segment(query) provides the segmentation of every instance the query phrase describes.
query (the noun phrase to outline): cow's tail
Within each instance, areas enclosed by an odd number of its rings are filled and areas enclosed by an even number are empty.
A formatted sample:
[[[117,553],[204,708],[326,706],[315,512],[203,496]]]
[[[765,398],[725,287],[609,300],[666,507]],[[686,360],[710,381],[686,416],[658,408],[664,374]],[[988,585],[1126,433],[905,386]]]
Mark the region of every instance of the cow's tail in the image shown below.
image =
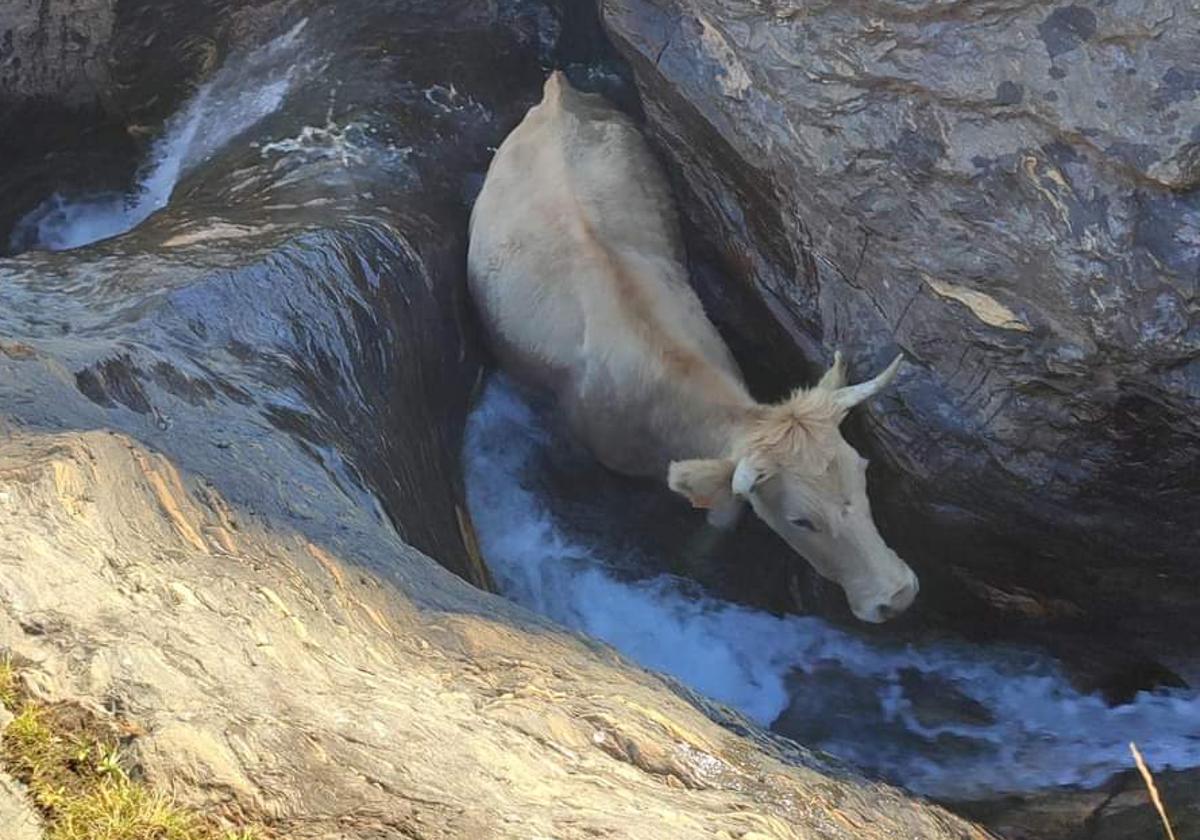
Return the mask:
[[[565,92],[572,88],[564,73],[560,70],[555,70],[551,72],[544,85],[543,94],[543,102],[560,102]]]

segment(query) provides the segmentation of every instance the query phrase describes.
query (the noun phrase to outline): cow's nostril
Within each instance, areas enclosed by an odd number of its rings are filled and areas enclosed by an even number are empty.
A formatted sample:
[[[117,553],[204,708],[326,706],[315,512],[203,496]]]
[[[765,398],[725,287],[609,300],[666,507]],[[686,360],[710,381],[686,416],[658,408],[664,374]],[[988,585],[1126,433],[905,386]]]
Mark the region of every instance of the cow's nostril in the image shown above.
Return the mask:
[[[919,587],[914,580],[900,588],[889,597],[887,601],[876,606],[874,610],[874,620],[880,623],[889,621],[906,611],[915,599]]]
[[[896,590],[886,599],[875,600],[864,603],[853,611],[858,618],[869,623],[881,623],[889,621],[905,612],[913,603],[919,590],[919,584],[913,575],[905,584]]]
[[[897,612],[902,612],[912,604],[918,593],[919,587],[915,579],[912,583],[903,587],[895,593],[889,602],[889,606]]]

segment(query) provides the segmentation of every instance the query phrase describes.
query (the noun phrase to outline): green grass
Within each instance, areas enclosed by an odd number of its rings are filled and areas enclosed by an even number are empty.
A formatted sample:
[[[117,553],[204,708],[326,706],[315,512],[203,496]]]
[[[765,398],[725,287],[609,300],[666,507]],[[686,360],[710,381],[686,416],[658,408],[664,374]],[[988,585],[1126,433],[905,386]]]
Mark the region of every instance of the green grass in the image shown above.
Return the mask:
[[[169,796],[131,778],[127,761],[121,749],[122,734],[116,723],[102,719],[70,703],[46,704],[29,697],[21,686],[18,670],[10,658],[0,658],[0,703],[15,717],[0,735],[0,766],[27,786],[33,803],[46,819],[46,840],[266,840],[267,834],[255,827],[232,830],[219,828],[214,821],[197,811],[178,805]]]

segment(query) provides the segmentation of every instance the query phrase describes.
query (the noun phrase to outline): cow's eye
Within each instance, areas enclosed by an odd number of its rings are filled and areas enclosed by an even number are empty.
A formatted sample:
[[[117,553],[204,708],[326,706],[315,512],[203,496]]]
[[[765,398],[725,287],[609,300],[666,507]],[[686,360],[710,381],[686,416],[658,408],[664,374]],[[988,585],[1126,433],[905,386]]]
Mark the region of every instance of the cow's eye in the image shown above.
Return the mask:
[[[797,517],[789,520],[792,525],[796,527],[812,531],[816,530],[815,526],[809,517]]]

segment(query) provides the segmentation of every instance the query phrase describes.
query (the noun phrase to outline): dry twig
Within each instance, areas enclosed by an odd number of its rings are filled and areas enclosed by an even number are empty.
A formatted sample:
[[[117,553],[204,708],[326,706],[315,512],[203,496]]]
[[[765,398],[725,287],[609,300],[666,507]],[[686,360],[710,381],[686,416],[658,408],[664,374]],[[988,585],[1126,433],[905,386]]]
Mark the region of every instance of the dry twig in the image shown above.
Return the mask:
[[[1132,742],[1128,745],[1149,792],[1150,799],[1157,810],[1163,824],[1168,840],[1176,840],[1173,830],[1152,775],[1135,743]]]

